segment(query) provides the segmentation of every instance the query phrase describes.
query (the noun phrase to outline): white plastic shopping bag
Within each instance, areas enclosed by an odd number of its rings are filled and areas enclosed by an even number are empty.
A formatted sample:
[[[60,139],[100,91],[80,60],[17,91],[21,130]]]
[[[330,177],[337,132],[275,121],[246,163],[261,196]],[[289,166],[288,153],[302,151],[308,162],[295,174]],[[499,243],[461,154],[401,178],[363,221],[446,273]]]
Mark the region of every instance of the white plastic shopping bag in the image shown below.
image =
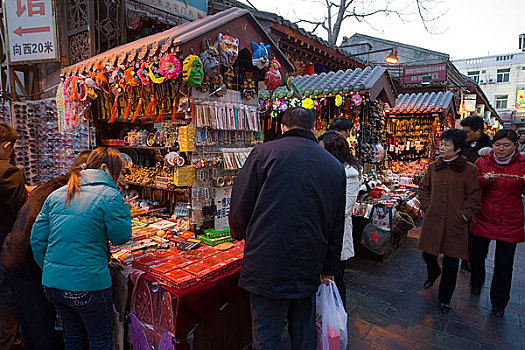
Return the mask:
[[[316,346],[316,350],[346,350],[348,342],[347,321],[347,314],[344,309],[342,301],[334,281],[328,285],[321,283],[316,294],[316,323],[317,329]]]

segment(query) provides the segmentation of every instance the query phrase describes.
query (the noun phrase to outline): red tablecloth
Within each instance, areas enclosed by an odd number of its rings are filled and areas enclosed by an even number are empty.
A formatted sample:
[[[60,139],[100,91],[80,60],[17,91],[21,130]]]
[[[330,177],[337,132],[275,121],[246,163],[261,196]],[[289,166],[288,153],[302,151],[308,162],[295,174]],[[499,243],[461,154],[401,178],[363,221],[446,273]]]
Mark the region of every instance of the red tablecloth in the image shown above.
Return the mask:
[[[147,273],[141,274],[133,287],[134,291],[131,296],[130,311],[135,314],[145,326],[146,332],[150,345],[157,344],[162,334],[166,331],[171,331],[180,342],[176,349],[189,349],[186,339],[188,334],[197,324],[201,324],[214,317],[225,305],[243,301],[246,306],[240,309],[244,315],[240,315],[239,319],[245,318],[246,314],[249,315],[249,294],[237,286],[240,273],[240,266],[214,278],[197,284],[183,290],[179,290],[158,282],[155,277]],[[246,325],[246,332],[251,331],[249,321]],[[233,317],[232,322],[236,322],[237,317]],[[247,344],[238,344],[240,348]]]

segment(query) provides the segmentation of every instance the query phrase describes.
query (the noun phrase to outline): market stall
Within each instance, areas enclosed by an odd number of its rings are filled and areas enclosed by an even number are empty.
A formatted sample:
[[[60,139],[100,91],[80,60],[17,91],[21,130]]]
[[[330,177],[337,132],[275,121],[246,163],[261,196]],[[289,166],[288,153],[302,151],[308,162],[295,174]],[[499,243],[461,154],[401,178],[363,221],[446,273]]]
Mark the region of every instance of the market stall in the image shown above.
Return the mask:
[[[269,72],[287,75],[294,68],[247,10],[230,9],[111,50],[63,70],[64,80],[59,93],[65,102],[59,112],[66,128],[73,128],[79,121],[87,119],[96,127],[96,144],[118,148],[127,164],[120,183],[123,194],[136,199],[132,202],[133,240],[124,246],[112,247],[114,284],[118,314],[115,329],[115,343],[122,347],[125,336],[122,326],[129,325],[128,338],[135,347],[181,342],[176,348],[206,348],[211,338],[215,349],[241,349],[250,342],[250,319],[248,295],[236,286],[243,255],[243,243],[233,241],[229,233],[228,220],[230,193],[236,175],[254,146],[262,141],[257,94],[258,85]]]
[[[448,92],[408,94],[399,95],[394,106],[386,111],[387,115],[386,131],[387,149],[389,164],[389,168],[398,176],[398,180],[405,183],[417,183],[429,162],[434,160],[438,145],[441,132],[446,129],[455,127],[457,115],[453,92]]]
[[[383,141],[385,117],[383,110],[385,103],[394,104],[396,94],[387,69],[378,67],[332,72],[286,78],[286,86],[262,89],[259,91],[261,119],[265,142],[272,139],[281,133],[279,127],[283,111],[292,106],[300,106],[314,110],[316,118],[315,128],[317,135],[327,130],[331,120],[338,117],[343,117],[352,121],[354,126],[350,139],[357,156],[364,164],[365,172],[374,169],[380,169],[384,160],[384,150]]]

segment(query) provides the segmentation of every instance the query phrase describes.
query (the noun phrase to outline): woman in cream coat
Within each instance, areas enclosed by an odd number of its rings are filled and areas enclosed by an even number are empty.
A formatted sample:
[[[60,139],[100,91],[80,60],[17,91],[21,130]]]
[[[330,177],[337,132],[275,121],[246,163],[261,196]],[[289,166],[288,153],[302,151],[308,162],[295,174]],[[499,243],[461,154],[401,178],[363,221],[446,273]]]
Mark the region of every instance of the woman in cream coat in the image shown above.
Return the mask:
[[[356,158],[351,153],[348,143],[341,133],[334,131],[327,131],[318,138],[320,145],[324,148],[336,158],[344,165],[346,174],[346,197],[345,220],[345,224],[343,242],[341,254],[341,262],[338,274],[335,277],[335,282],[338,288],[342,300],[346,308],[346,289],[344,283],[344,272],[346,260],[354,256],[353,236],[352,231],[353,227],[352,222],[352,214],[354,205],[356,201],[361,181],[360,165]]]

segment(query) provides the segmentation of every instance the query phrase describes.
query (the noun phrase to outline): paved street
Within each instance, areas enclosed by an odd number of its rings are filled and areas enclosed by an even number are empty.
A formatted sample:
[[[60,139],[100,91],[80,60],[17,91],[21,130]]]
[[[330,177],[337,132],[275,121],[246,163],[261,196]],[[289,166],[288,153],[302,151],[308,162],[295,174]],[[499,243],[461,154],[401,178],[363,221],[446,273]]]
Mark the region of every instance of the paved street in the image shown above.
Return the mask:
[[[491,243],[491,248],[487,262],[487,280],[480,297],[471,299],[468,284],[468,275],[459,274],[457,287],[451,303],[452,309],[448,315],[441,314],[436,301],[439,279],[430,290],[421,289],[426,276],[426,268],[421,257],[421,252],[415,248],[417,240],[417,232],[412,232],[405,247],[399,250],[385,263],[374,262],[363,258],[352,259],[346,271],[347,298],[350,336],[348,349],[525,349],[525,244],[518,245],[515,262],[511,299],[503,319],[497,319],[492,316],[489,294],[495,244]]]

